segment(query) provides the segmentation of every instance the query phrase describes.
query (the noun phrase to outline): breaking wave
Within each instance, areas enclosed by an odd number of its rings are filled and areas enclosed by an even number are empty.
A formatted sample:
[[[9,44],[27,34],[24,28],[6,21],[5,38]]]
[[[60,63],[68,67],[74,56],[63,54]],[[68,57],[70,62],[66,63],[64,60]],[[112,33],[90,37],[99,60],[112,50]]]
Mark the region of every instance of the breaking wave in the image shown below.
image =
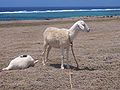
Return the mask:
[[[0,14],[9,14],[22,13],[55,13],[59,12],[57,13],[62,12],[83,12],[96,11],[119,11],[120,9],[120,8],[116,8],[118,9],[86,9],[72,10],[52,10],[38,11],[29,11],[25,10],[21,11],[10,11],[0,12]]]

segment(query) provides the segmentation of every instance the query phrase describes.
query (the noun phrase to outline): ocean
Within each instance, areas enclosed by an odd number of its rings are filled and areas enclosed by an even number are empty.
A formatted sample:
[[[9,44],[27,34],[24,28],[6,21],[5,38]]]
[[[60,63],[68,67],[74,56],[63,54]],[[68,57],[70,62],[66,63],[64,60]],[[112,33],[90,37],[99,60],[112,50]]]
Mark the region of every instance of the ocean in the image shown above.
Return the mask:
[[[19,20],[46,20],[58,18],[68,18],[75,17],[90,16],[120,16],[120,7],[0,7],[0,21],[4,21]]]

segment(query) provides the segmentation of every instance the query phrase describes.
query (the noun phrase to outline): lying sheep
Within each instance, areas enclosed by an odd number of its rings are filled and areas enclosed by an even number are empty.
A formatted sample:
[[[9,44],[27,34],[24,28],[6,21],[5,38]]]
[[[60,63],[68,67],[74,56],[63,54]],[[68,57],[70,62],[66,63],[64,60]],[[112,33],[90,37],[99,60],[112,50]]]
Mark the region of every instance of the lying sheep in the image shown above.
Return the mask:
[[[4,70],[12,70],[19,69],[23,69],[27,68],[31,66],[34,66],[36,62],[37,64],[38,60],[34,61],[34,59],[29,55],[22,55],[20,56],[19,56],[11,61],[9,65],[8,66],[8,67],[1,69]]]

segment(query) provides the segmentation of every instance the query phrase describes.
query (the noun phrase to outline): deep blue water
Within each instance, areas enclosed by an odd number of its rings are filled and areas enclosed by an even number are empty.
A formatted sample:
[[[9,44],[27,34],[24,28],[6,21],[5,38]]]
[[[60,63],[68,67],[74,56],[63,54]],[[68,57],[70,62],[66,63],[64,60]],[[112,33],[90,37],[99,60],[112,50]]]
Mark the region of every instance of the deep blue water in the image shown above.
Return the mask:
[[[84,16],[120,16],[120,7],[0,7],[0,21],[18,20],[42,20],[46,19],[61,18],[79,17]]]

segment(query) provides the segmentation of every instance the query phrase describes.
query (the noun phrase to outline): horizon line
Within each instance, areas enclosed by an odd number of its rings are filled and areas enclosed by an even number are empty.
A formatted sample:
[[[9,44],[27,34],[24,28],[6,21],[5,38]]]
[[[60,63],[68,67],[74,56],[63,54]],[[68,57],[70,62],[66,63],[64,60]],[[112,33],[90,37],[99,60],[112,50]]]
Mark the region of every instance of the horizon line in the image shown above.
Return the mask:
[[[60,7],[68,8],[72,7],[70,8],[74,7],[78,8],[77,7],[79,8],[88,7],[115,7],[119,8],[120,6],[1,6],[3,7],[0,7],[1,8],[6,8],[7,7],[7,8],[11,7],[15,8],[14,7],[22,8],[23,7],[23,8],[27,7],[25,8],[29,7],[27,8],[32,7],[37,7],[35,8],[39,7],[43,7],[44,8],[49,7],[53,8],[51,7],[55,8],[54,7],[62,8]]]

